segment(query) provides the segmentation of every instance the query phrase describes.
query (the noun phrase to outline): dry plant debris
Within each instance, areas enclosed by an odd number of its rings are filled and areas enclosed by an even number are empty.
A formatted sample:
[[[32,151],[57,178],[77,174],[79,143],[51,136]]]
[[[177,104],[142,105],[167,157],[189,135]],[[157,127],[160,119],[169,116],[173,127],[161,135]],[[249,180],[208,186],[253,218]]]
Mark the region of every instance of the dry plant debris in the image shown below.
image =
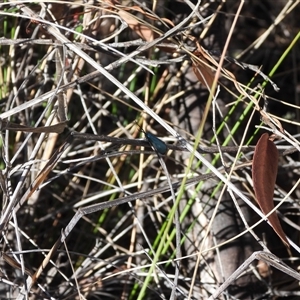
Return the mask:
[[[299,192],[299,64],[299,1],[235,1],[231,0],[137,1],[78,1],[42,1],[34,2],[8,1],[0,3],[0,119],[1,139],[0,184],[2,195],[0,227],[2,233],[0,266],[1,270],[0,299],[265,299],[299,297]],[[282,138],[275,143],[269,139],[269,131]],[[145,138],[136,125],[136,121],[145,131]],[[263,268],[253,264],[256,260],[265,264]],[[276,205],[277,211],[266,217]]]

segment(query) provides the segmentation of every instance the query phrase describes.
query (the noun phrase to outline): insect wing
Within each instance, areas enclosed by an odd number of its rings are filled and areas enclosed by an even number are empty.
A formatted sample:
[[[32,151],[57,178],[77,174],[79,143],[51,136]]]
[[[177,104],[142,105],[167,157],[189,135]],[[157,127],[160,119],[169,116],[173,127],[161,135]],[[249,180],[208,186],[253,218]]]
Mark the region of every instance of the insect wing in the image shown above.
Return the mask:
[[[152,134],[148,132],[145,132],[146,137],[151,145],[158,153],[163,155],[167,153],[168,148],[167,146],[163,141]]]

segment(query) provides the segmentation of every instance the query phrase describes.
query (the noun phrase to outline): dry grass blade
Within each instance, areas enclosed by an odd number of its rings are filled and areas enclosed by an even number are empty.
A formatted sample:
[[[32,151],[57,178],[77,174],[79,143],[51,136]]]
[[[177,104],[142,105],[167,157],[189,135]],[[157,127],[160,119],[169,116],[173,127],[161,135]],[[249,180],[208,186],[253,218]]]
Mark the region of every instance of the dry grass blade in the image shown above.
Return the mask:
[[[14,268],[17,269],[21,270],[22,268],[20,264],[14,259],[10,257],[10,256],[3,252],[1,254],[4,261],[6,262]],[[29,271],[29,270],[25,268],[25,274],[26,274],[31,277],[33,276],[33,275],[32,271]]]
[[[69,142],[67,140],[53,155],[42,170],[39,173],[28,189],[20,200],[16,199],[15,201],[11,201],[7,207],[5,207],[5,209],[2,214],[0,222],[0,230],[4,230],[3,229],[6,225],[10,219],[13,209],[16,213],[18,210],[38,188],[44,181],[52,170],[60,157],[63,153],[65,149],[65,148],[69,146]]]
[[[52,125],[48,126],[34,127],[30,127],[14,123],[8,121],[0,120],[0,130],[20,131],[24,132],[41,133],[62,133],[64,130],[66,126],[67,122],[62,122]]]

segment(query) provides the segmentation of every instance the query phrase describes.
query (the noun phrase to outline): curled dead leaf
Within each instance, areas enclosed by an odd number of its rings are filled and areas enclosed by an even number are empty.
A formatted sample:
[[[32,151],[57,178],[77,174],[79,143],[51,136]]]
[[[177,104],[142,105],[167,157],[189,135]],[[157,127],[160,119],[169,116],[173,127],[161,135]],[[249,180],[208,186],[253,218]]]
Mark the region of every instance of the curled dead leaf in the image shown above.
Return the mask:
[[[201,83],[209,89],[211,89],[214,80],[215,74],[212,68],[209,64],[209,62],[213,65],[215,65],[215,61],[212,61],[211,59],[205,52],[199,44],[197,44],[198,49],[193,52],[193,54],[198,58],[197,60],[192,58],[193,66],[193,70],[196,76]]]
[[[253,155],[252,174],[253,183],[256,199],[263,213],[266,215],[274,208],[273,196],[277,174],[279,154],[276,146],[273,141],[269,140],[269,135],[265,132],[260,138],[255,148],[254,157]],[[285,245],[289,247],[289,243],[284,232],[282,228],[276,212],[273,212],[268,218],[268,219],[274,230],[281,239]]]

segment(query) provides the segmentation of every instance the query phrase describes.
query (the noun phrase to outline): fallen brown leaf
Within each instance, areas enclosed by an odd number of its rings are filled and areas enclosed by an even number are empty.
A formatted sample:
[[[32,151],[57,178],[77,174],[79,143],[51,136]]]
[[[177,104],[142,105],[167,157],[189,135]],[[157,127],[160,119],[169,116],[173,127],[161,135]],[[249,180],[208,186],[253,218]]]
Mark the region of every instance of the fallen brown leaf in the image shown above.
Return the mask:
[[[273,197],[275,184],[277,175],[278,164],[278,160],[279,156],[277,148],[273,141],[269,140],[269,135],[265,132],[260,138],[255,148],[254,157],[253,155],[252,174],[253,183],[256,199],[263,213],[267,215],[274,207]],[[268,219],[274,230],[281,239],[288,248],[290,246],[285,234],[282,228],[276,212],[273,212],[268,218]]]

